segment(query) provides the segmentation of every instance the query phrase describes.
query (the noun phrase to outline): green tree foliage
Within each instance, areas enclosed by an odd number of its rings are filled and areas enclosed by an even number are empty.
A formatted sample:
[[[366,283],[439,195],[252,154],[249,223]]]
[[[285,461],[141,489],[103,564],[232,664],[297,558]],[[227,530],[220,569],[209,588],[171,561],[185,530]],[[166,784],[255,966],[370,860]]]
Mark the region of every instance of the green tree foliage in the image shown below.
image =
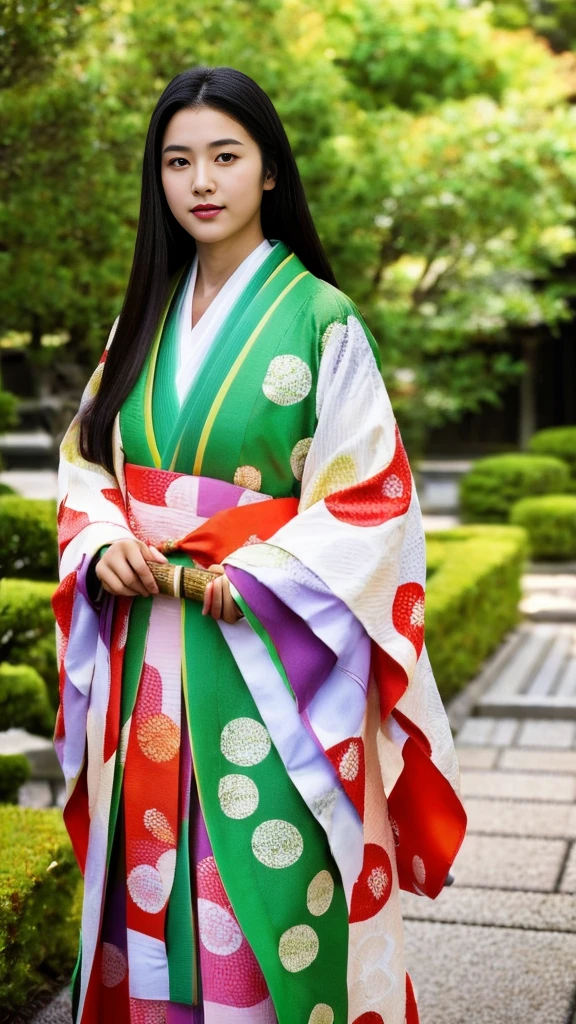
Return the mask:
[[[254,77],[273,99],[285,125],[303,177],[312,212],[341,286],[360,306],[382,346],[385,378],[403,427],[418,433],[492,402],[522,370],[521,359],[505,354],[504,345],[542,328],[553,329],[569,314],[568,301],[576,286],[561,268],[576,249],[574,194],[576,182],[576,73],[571,55],[557,55],[522,22],[495,24],[495,6],[468,6],[448,0],[207,0],[198,9],[181,0],[127,0],[121,5],[104,0],[97,9],[80,9],[76,43],[62,47],[56,64],[40,85],[4,90],[0,114],[5,140],[0,171],[11,196],[0,214],[6,247],[0,254],[0,287],[5,298],[0,330],[29,330],[38,343],[43,332],[69,331],[68,355],[93,362],[121,305],[133,248],[145,130],[158,93],[176,72],[196,64],[231,65]]]

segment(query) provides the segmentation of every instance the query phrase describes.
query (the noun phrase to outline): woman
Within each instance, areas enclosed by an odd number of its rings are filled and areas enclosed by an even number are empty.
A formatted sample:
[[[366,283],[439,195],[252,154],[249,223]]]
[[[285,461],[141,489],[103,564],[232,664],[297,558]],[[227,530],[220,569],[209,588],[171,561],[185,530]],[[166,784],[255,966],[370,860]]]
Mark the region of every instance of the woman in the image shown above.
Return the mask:
[[[61,448],[59,522],[60,584],[55,597],[62,695],[54,739],[67,781],[65,819],[85,881],[80,950],[72,988],[75,1022],[250,1024],[415,1024],[419,1013],[405,965],[399,889],[437,897],[464,836],[466,819],[459,797],[458,767],[449,727],[424,648],[425,544],[414,483],[379,370],[377,345],[355,304],[337,286],[312,222],[289,143],[273,104],[252,79],[233,69],[198,67],[178,75],[161,95],[150,123],[144,155],[142,201],[133,265],[124,304]],[[149,562],[208,568],[215,574],[202,602],[160,594]]]

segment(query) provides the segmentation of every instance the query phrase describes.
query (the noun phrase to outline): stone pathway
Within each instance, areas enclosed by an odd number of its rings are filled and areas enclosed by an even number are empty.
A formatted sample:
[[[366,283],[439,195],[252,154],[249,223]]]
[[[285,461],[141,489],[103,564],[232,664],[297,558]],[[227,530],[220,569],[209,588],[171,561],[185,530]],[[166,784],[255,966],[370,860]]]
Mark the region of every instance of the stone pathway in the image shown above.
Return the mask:
[[[523,610],[527,618],[487,664],[481,674],[448,708],[456,739],[468,825],[467,835],[452,869],[456,881],[433,901],[402,892],[406,927],[407,961],[415,986],[422,1024],[576,1024],[576,575],[553,578],[531,574],[524,578]],[[563,613],[553,620],[561,604]]]

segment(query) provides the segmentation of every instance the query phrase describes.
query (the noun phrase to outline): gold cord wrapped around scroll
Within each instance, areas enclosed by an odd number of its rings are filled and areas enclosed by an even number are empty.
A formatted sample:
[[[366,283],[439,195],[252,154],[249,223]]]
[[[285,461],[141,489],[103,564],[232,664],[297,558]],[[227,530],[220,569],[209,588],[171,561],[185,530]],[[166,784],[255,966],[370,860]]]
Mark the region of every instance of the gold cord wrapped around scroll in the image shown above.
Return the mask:
[[[160,593],[176,597],[183,597],[193,600],[203,602],[207,584],[217,578],[218,574],[196,567],[173,565],[146,561],[158,586]]]

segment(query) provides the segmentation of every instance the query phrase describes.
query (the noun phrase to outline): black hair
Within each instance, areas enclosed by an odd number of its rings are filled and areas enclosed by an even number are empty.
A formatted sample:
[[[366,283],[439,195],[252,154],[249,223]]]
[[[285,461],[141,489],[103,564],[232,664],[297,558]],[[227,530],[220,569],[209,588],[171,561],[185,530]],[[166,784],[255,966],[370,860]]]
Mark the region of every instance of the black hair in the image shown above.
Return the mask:
[[[161,178],[161,148],[166,127],[175,113],[182,109],[208,107],[222,112],[239,122],[259,146],[262,157],[262,183],[270,170],[276,180],[275,188],[262,191],[261,226],[265,238],[282,240],[294,253],[311,273],[337,287],[337,283],[313,222],[298,169],[282,122],[270,98],[252,78],[233,68],[197,66],[178,74],[168,85],[158,100],[149,124],[143,157],[140,211],[133,260],[127,288],[114,337],[108,352],[98,393],[82,414],[80,446],[83,457],[112,471],[112,431],[115,417],[138,379],[167,299],[172,277],[196,252],[195,240],[178,222],[168,206]]]

